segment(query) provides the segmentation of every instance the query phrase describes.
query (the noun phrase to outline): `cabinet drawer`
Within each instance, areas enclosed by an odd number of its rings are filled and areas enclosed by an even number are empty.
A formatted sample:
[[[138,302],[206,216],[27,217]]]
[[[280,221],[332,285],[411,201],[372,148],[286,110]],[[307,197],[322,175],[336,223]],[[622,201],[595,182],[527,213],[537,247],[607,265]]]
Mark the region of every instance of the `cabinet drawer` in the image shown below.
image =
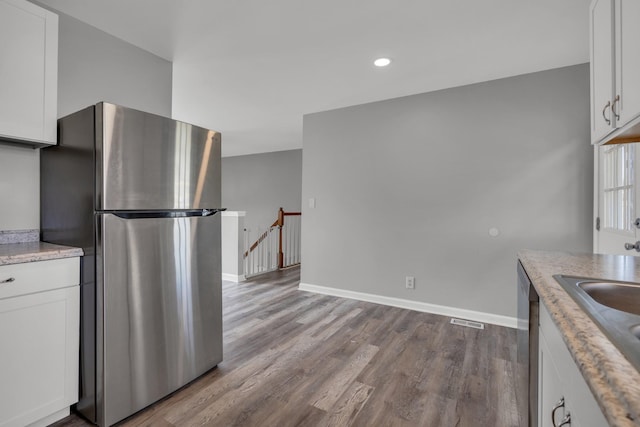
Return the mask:
[[[72,286],[79,284],[79,257],[41,261],[0,266],[0,299],[3,299],[28,294]]]

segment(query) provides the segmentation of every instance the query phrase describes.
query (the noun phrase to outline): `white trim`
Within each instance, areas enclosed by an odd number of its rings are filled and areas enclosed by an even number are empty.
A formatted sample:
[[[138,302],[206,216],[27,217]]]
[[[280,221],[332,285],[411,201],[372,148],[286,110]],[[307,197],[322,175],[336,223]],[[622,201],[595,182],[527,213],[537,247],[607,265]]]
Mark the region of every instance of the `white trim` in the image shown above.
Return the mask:
[[[599,146],[595,145],[594,148],[594,193],[593,216],[593,220],[592,224],[593,228],[593,253],[600,253],[599,243],[600,230],[596,230],[595,226],[596,220],[599,216],[600,202],[599,198],[600,196],[600,153]],[[602,217],[601,220],[601,224],[600,228],[602,228]]]
[[[70,407],[66,407],[58,411],[32,423],[28,425],[31,427],[45,427],[50,425],[70,415]]]
[[[222,211],[221,214],[226,217],[242,217],[246,216],[246,211]]]
[[[517,321],[517,325],[519,330],[528,330],[529,328],[529,323],[527,319],[516,319]]]
[[[363,301],[435,314],[446,316],[450,316],[512,328],[517,328],[518,325],[517,318],[483,312],[476,311],[409,300],[341,289],[309,284],[300,282],[299,286],[299,290]]]
[[[246,280],[245,275],[238,275],[227,273],[222,273],[222,280],[237,283],[243,282]]]

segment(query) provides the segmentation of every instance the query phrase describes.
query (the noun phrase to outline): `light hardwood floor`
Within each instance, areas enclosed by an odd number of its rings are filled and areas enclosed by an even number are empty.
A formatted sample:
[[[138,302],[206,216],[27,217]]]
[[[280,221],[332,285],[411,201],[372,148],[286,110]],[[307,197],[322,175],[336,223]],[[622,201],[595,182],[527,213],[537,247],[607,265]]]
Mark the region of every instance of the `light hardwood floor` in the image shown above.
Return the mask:
[[[298,291],[299,270],[295,268],[241,284],[223,282],[224,312],[224,361],[216,368],[172,395],[122,422],[123,426],[470,426],[476,427],[525,426],[524,418],[518,414],[515,395],[516,330],[490,325],[481,330],[448,324],[449,318],[430,314]],[[89,425],[79,417],[73,415],[57,423],[56,427],[73,427]]]

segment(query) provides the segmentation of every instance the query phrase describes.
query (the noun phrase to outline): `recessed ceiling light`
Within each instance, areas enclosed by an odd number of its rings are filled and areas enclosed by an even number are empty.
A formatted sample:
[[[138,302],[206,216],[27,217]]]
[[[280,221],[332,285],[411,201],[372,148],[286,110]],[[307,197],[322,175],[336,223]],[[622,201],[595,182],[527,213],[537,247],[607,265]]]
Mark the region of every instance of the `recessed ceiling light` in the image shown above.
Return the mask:
[[[392,61],[388,58],[379,58],[374,61],[374,65],[378,67],[383,67],[388,66],[391,62]]]

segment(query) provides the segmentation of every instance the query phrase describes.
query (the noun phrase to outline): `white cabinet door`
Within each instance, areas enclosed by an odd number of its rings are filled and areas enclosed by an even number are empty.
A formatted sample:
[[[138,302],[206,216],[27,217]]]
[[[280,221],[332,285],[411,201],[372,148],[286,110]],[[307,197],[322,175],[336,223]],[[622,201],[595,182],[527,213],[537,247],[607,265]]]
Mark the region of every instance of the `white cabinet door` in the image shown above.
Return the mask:
[[[592,0],[590,11],[591,36],[590,43],[591,71],[591,135],[593,144],[602,143],[620,137],[620,142],[637,141],[640,134],[640,43],[640,28],[635,24],[640,14],[640,3],[636,0]]]
[[[616,111],[619,115],[620,125],[628,122],[640,114],[640,27],[638,23],[640,16],[640,2],[636,0],[616,0],[615,9],[616,21],[616,98],[619,94],[619,99],[616,105]]]
[[[0,137],[51,143],[56,143],[57,95],[58,16],[25,0],[0,0],[0,59],[0,133]]]
[[[559,426],[567,415],[570,414],[570,423],[564,425],[575,427],[600,427],[608,425],[597,403],[565,344],[559,331],[556,327],[545,307],[541,303],[540,308],[539,359],[539,422],[542,427],[550,427]],[[553,408],[557,405],[560,399],[564,399],[564,405],[555,411],[554,421],[552,421]]]
[[[567,370],[571,376],[572,380],[570,387],[571,395],[570,407],[571,413],[571,427],[598,427],[607,426],[608,424],[593,395],[590,391],[576,364],[572,364]]]
[[[0,391],[0,427],[27,425],[69,406],[77,401],[79,334],[79,286],[71,287],[0,300],[0,340],[2,340],[2,363],[0,363],[0,376],[3,384]]]
[[[594,0],[591,5],[590,13],[591,27],[591,125],[592,144],[597,142],[614,130],[615,118],[611,111],[614,89],[614,41],[613,24],[614,17],[613,12],[614,0]]]
[[[542,333],[539,336],[539,382],[538,386],[539,394],[539,407],[538,418],[540,427],[555,427],[559,421],[563,419],[565,415],[565,408],[561,407],[555,411],[555,426],[552,420],[552,415],[553,409],[564,396],[564,393],[559,374],[545,338]]]

